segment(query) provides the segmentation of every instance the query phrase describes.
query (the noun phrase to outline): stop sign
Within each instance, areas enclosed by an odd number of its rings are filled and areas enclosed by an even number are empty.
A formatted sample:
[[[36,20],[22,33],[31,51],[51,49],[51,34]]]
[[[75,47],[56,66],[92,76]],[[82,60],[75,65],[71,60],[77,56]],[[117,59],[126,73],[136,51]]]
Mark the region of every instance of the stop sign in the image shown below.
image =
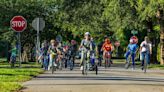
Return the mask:
[[[26,19],[22,16],[15,16],[11,19],[10,24],[11,27],[14,31],[18,32],[22,32],[26,29],[27,25],[27,23]]]

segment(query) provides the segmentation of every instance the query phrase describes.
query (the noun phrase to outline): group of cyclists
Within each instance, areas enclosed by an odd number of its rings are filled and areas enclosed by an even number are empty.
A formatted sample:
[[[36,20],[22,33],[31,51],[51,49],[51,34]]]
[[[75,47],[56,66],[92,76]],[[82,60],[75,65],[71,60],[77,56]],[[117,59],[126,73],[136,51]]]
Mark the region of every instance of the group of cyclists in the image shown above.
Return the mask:
[[[111,59],[112,53],[114,51],[114,47],[111,42],[109,38],[106,36],[104,37],[104,41],[97,45],[95,44],[94,40],[89,32],[87,32],[84,34],[84,38],[81,42],[81,43],[78,50],[77,43],[75,40],[71,40],[70,43],[72,44],[68,45],[63,45],[62,42],[59,42],[53,39],[50,42],[50,44],[46,41],[43,42],[41,48],[39,52],[40,54],[38,58],[39,61],[42,62],[43,66],[45,70],[50,70],[54,66],[57,68],[62,69],[62,67],[63,67],[67,68],[69,64],[70,68],[72,71],[75,64],[75,60],[76,52],[79,50],[81,52],[80,69],[83,70],[85,69],[90,70],[94,70],[95,68],[94,66],[96,65],[96,69],[98,64],[100,67],[103,63],[105,66],[106,67],[110,67],[111,63],[112,65],[113,63]],[[132,64],[132,68],[134,71],[135,67],[135,60],[136,54],[139,50],[140,52],[140,58],[142,62],[142,66],[144,66],[145,59],[148,64],[150,60],[150,55],[152,52],[152,47],[148,37],[145,37],[145,39],[141,44],[139,49],[139,46],[137,44],[139,39],[134,36],[130,38],[129,43],[127,47],[127,50],[125,55],[126,59],[126,67],[128,67],[130,66],[129,57],[131,57]],[[96,56],[98,56],[98,62],[96,63]]]

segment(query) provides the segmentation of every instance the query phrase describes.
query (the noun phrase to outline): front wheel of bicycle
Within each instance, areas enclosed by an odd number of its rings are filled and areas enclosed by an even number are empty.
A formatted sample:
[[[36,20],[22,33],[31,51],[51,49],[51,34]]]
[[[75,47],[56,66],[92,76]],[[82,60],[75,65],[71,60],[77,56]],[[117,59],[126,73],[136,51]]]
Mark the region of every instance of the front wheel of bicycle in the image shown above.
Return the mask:
[[[146,73],[147,69],[147,63],[145,59],[144,61],[144,73]]]
[[[96,76],[98,73],[98,66],[97,65],[95,66]]]

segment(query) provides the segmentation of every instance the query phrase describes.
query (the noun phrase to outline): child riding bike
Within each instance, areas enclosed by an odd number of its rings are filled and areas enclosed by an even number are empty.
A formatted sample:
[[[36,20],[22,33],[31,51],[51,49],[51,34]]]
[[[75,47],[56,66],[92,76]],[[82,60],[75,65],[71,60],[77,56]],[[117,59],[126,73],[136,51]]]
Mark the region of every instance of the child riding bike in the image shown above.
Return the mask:
[[[55,67],[56,66],[57,66],[56,62],[55,62],[57,58],[58,49],[57,48],[57,43],[53,38],[50,42],[51,44],[48,51],[49,51],[50,57],[49,65],[48,68],[49,71],[52,66],[53,63]]]
[[[136,42],[132,39],[130,39],[130,43],[128,44],[127,51],[125,55],[126,59],[126,64],[128,64],[127,69],[129,66],[129,62],[130,64],[129,59],[129,55],[131,57],[132,61],[132,70],[136,69],[135,68],[135,57],[138,50],[138,46]]]
[[[107,58],[111,59],[111,52],[113,51],[113,45],[111,43],[109,38],[106,38],[104,43],[102,47],[103,55],[104,63],[106,59]],[[107,57],[108,53],[110,56],[110,57]],[[110,59],[110,61],[111,65],[112,63]]]

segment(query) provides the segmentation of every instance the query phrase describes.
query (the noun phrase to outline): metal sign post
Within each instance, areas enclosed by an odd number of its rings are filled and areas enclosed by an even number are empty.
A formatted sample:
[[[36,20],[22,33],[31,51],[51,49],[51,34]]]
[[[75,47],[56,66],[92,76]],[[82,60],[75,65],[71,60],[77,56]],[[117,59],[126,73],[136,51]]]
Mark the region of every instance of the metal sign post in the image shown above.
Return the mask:
[[[21,42],[20,37],[21,39],[21,35],[22,34],[18,33],[18,49],[19,59],[20,63],[19,61],[19,67],[21,67],[22,58],[21,55],[22,57],[21,50]]]
[[[37,37],[36,48],[36,52],[37,56],[39,56],[40,44],[40,32],[39,31],[43,30],[45,26],[45,20],[44,22],[43,18],[35,18],[32,22],[32,26],[37,32]]]

